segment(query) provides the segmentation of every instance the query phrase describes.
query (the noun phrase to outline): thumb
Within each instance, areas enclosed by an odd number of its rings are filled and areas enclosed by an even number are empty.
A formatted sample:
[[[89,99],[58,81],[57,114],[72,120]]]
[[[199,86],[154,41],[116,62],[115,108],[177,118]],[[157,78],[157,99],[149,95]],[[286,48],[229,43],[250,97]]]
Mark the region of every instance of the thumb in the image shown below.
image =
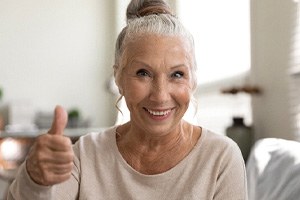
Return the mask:
[[[64,130],[67,125],[68,119],[68,115],[64,108],[60,106],[56,106],[54,113],[54,116],[51,128],[50,129],[48,132],[49,134],[56,135],[63,135]]]

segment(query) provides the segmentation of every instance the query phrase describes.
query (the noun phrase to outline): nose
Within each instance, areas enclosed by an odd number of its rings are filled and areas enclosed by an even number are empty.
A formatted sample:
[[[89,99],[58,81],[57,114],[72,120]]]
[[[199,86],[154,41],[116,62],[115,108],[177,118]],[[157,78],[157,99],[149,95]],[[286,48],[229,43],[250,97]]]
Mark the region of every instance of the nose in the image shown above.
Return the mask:
[[[154,102],[161,103],[163,103],[169,100],[170,96],[170,91],[168,81],[165,79],[167,78],[159,77],[161,78],[154,79],[152,82],[150,96],[150,100]]]

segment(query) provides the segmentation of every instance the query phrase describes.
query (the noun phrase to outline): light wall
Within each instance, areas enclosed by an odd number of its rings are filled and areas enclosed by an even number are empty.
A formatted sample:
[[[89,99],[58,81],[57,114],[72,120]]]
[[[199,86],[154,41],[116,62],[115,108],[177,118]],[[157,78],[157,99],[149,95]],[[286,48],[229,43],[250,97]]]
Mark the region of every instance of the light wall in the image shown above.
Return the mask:
[[[85,117],[91,118],[93,126],[108,126],[114,124],[116,112],[114,106],[115,98],[107,92],[106,84],[112,73],[114,42],[116,35],[116,30],[120,30],[120,22],[115,25],[117,20],[124,19],[123,15],[125,10],[115,10],[115,4],[122,8],[123,2],[111,0],[87,0],[83,1],[61,0],[47,0],[43,1],[33,0],[22,1],[18,0],[0,1],[0,85],[4,90],[4,100],[0,103],[7,103],[17,100],[32,102],[36,110],[51,111],[57,103],[69,108],[78,107]],[[291,32],[294,0],[279,1],[269,0],[252,0],[251,4],[252,34],[252,81],[263,89],[263,94],[253,98],[253,113],[254,123],[258,137],[276,137],[293,138],[291,133],[290,116],[288,110],[288,83],[287,76],[289,43]]]
[[[297,11],[297,1],[291,0],[254,0],[251,1],[252,25],[252,67],[251,71],[252,77],[252,81],[262,89],[262,94],[253,97],[253,118],[255,129],[257,139],[268,137],[276,137],[288,139],[296,139],[292,132],[292,122],[290,110],[289,93],[289,69],[291,61],[292,38],[294,30]]]
[[[25,101],[33,103],[35,111],[43,111],[50,112],[58,104],[63,105],[66,109],[79,108],[82,112],[83,117],[91,119],[92,126],[97,127],[111,126],[114,122],[116,113],[114,106],[114,97],[107,92],[106,84],[112,73],[112,69],[115,33],[115,22],[114,1],[100,0],[87,0],[83,1],[65,0],[28,0],[24,1],[18,0],[5,0],[0,2],[0,86],[4,91],[4,97],[2,104],[14,101]]]

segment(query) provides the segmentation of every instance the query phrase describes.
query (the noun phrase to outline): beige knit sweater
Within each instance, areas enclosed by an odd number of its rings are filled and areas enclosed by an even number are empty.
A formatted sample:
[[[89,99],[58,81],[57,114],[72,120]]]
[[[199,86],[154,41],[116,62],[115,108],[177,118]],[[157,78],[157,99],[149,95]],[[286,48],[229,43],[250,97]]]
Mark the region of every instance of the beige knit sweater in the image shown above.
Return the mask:
[[[40,199],[67,200],[73,200],[77,199],[84,200],[156,200],[154,199],[164,200],[243,200],[247,199],[246,179],[244,163],[239,148],[233,141],[226,137],[215,134],[203,128],[202,135],[193,150],[178,165],[166,172],[155,175],[145,175],[138,172],[128,165],[119,152],[116,143],[116,127],[112,127],[100,133],[91,133],[84,136],[74,145],[74,150],[76,157],[74,161],[73,176],[67,181],[61,184],[50,187],[42,186],[36,184],[31,180],[26,171],[25,164],[21,166],[17,177],[10,187],[8,196],[8,200],[14,199],[19,200],[36,200]]]

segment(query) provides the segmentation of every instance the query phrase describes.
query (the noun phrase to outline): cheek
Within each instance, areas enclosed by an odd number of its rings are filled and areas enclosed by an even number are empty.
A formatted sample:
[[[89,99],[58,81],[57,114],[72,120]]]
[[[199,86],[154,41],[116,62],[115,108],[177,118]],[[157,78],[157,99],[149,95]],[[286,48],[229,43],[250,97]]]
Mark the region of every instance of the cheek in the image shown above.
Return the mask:
[[[133,79],[128,79],[124,85],[123,90],[124,88],[123,94],[125,98],[128,103],[131,102],[136,102],[141,100],[142,99],[146,96],[148,92],[148,88],[147,84],[142,84],[139,82]]]
[[[178,102],[180,102],[182,104],[188,104],[190,101],[192,94],[192,89],[188,86],[184,84],[182,85],[176,85],[176,87],[173,87],[173,93],[175,96]]]
[[[189,102],[190,104],[191,96],[191,92],[190,94],[189,90],[182,90],[180,94],[179,92],[179,95],[178,95],[180,99],[181,103],[188,106]]]

